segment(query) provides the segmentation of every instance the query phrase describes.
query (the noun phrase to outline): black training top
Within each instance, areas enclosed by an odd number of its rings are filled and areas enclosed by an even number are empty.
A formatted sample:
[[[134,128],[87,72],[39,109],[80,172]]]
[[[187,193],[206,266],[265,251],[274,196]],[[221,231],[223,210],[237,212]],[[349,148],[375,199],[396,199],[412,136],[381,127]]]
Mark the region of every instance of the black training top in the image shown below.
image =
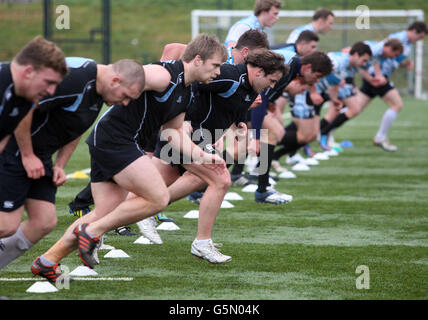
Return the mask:
[[[0,141],[6,136],[12,134],[19,123],[33,106],[32,102],[16,95],[13,81],[10,67],[11,67],[10,63],[0,63]]]
[[[42,99],[39,103],[39,109],[34,111],[31,133],[34,153],[39,156],[50,156],[65,145],[82,135],[96,120],[103,105],[103,99],[96,91],[97,64],[94,60],[83,58],[66,58],[67,65],[70,71],[58,86],[53,96]],[[16,152],[18,149],[15,139],[12,139],[5,149],[10,152]]]
[[[139,98],[131,102],[126,106],[117,105],[112,107],[103,115],[86,141],[89,145],[104,148],[119,148],[124,144],[135,143],[138,149],[143,150],[163,124],[171,120],[180,114],[186,111],[193,97],[191,90],[191,86],[185,86],[184,77],[184,67],[182,61],[178,60],[170,60],[172,61],[158,62],[154,63],[164,67],[171,75],[170,85],[162,92],[149,91],[143,92]]]
[[[215,134],[216,129],[225,130],[230,127],[233,123],[237,124],[241,122],[247,123],[247,111],[258,95],[250,85],[248,77],[247,65],[243,64],[233,65],[224,63],[221,67],[221,74],[215,79],[208,84],[195,83],[195,100],[189,109],[186,115],[186,119],[191,121],[194,132],[199,129],[204,129],[210,131],[212,142],[207,141],[207,143],[213,143],[219,138],[221,134]],[[205,140],[209,137],[201,137]]]
[[[275,102],[275,100],[279,98],[282,94],[284,89],[287,87],[290,82],[296,78],[296,76],[300,74],[301,66],[301,60],[297,55],[293,55],[289,61],[286,56],[286,62],[289,66],[289,72],[281,78],[273,88],[268,88],[265,92],[267,97],[270,102]]]

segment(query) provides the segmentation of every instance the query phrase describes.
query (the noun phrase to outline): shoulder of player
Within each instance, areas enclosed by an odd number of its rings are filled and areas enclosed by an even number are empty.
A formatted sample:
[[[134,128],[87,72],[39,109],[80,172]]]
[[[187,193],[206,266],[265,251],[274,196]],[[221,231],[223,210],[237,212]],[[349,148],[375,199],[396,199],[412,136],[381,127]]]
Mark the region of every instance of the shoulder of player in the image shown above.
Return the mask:
[[[69,70],[68,74],[65,76],[58,86],[53,97],[58,96],[77,94],[83,93],[90,85],[96,81],[98,69],[97,66],[97,62],[91,59],[75,57],[70,58],[66,58],[67,65]]]
[[[214,80],[221,80],[225,81],[229,80],[238,81],[243,77],[241,76],[247,74],[247,67],[245,63],[237,64],[229,64],[223,63],[220,69],[220,73],[219,77]]]
[[[145,72],[145,76],[146,82],[144,91],[154,91],[161,92],[165,90],[169,85],[173,77],[166,67],[161,64],[150,64],[143,66]]]

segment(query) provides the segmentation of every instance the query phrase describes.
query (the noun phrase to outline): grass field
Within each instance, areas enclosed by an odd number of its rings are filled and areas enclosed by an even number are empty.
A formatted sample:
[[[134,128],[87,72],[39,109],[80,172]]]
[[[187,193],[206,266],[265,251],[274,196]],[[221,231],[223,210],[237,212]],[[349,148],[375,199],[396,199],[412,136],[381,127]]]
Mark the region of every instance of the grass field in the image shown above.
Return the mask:
[[[34,294],[25,292],[35,280],[6,282],[5,278],[27,278],[31,276],[30,265],[34,258],[47,250],[60,236],[73,219],[67,212],[67,204],[89,180],[69,180],[57,193],[57,207],[59,219],[57,228],[31,250],[0,272],[0,295],[11,299],[78,300],[146,300],[150,299],[173,300],[226,300],[347,299],[428,299],[428,160],[428,111],[426,102],[406,98],[404,109],[390,132],[390,139],[400,147],[397,153],[387,153],[372,146],[371,140],[376,131],[385,108],[381,100],[376,100],[365,112],[336,132],[336,141],[350,139],[355,146],[345,150],[340,156],[323,162],[309,172],[297,173],[297,179],[281,180],[275,189],[295,196],[293,202],[280,206],[256,204],[252,194],[244,193],[238,188],[230,189],[244,196],[244,201],[236,201],[233,209],[222,209],[217,219],[213,236],[214,241],[223,243],[222,252],[234,257],[230,263],[216,266],[195,258],[190,253],[190,245],[195,236],[197,221],[182,218],[190,210],[198,207],[186,199],[173,204],[166,211],[167,215],[174,218],[181,231],[159,231],[164,241],[163,245],[142,245],[132,244],[136,237],[121,237],[109,232],[106,243],[126,251],[131,257],[127,259],[112,259],[102,258],[106,251],[100,251],[101,264],[96,267],[99,277],[132,277],[133,281],[74,281],[69,290],[62,290],[56,293]],[[67,174],[89,167],[89,157],[86,146],[82,141],[67,167]],[[366,265],[370,273],[370,289],[357,289],[357,266]],[[73,254],[61,262],[71,270],[80,265],[80,259]]]

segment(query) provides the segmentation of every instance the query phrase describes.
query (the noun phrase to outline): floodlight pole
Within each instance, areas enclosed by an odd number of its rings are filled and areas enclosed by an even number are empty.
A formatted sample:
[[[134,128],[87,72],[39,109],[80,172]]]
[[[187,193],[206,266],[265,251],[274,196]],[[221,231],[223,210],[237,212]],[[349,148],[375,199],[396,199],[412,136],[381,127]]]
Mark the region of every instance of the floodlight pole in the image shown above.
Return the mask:
[[[111,45],[110,41],[111,33],[111,5],[110,0],[103,0],[102,4],[103,8],[102,20],[103,40],[103,50],[102,48],[103,62],[105,64],[109,64],[111,59]]]
[[[52,0],[44,0],[43,13],[44,13],[43,26],[43,32],[44,38],[48,39],[52,39],[53,36],[51,18],[52,20]]]

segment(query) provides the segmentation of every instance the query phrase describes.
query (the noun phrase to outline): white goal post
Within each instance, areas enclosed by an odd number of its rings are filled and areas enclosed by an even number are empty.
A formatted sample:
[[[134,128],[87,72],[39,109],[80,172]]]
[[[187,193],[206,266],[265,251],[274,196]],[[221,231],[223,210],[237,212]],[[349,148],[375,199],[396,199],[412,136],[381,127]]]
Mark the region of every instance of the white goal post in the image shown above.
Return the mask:
[[[228,30],[234,22],[239,19],[253,14],[252,10],[193,10],[191,14],[192,38],[199,34],[203,30]],[[424,98],[422,87],[423,79],[423,41],[418,41],[415,46],[414,52],[415,64],[414,72],[409,73],[409,82],[408,86],[417,98]],[[414,10],[369,10],[369,18],[402,18],[407,19],[407,23],[401,30],[405,29],[409,24],[416,20],[424,20],[424,11],[418,9]],[[306,18],[305,23],[299,24],[305,24],[310,22],[314,12],[313,10],[281,10],[279,16],[283,21],[289,19],[302,18]],[[336,18],[361,18],[362,14],[361,11],[353,10],[333,10]],[[273,28],[267,28],[266,32],[271,40],[272,34],[275,30],[291,30],[292,28],[276,23]],[[373,25],[374,28],[386,28],[393,31],[395,22],[391,21],[380,26]],[[201,18],[209,18],[211,23],[205,23],[201,22]],[[348,27],[342,24],[343,30],[350,30],[348,21]],[[353,30],[357,29],[354,22]],[[375,40],[373,39],[363,39],[366,40]],[[222,41],[225,39],[219,39]]]

